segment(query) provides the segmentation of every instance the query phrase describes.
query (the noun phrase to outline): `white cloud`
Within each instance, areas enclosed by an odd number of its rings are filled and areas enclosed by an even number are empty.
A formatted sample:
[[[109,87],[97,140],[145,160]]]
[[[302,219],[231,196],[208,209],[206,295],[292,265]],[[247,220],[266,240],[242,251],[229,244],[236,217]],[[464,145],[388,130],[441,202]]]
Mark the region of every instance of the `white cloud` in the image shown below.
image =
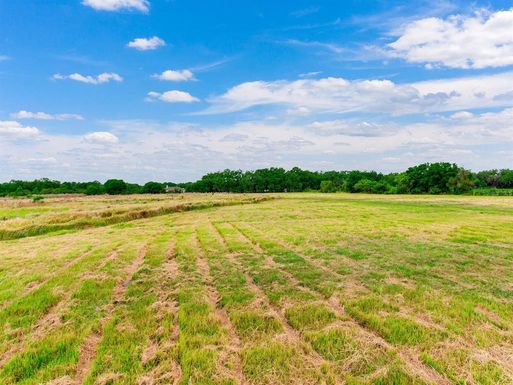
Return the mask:
[[[36,136],[40,134],[39,128],[28,126],[24,126],[18,122],[14,121],[0,121],[0,136],[4,136],[14,138],[23,138]]]
[[[465,120],[474,118],[476,116],[472,113],[467,111],[460,111],[455,113],[450,116],[451,119],[460,120]]]
[[[10,57],[6,55],[0,55],[0,62],[3,61],[11,60],[10,59]]]
[[[88,6],[97,10],[106,11],[117,11],[125,9],[133,10],[137,10],[145,13],[149,11],[149,6],[150,4],[148,0],[83,0],[82,3],[83,5]]]
[[[311,110],[307,107],[303,106],[300,106],[296,108],[287,109],[286,114],[292,116],[307,116],[311,114]]]
[[[316,121],[310,124],[310,127],[314,129],[319,135],[331,135],[329,136],[337,135],[348,136],[377,137],[390,135],[398,131],[398,127],[390,124],[386,125],[380,125],[364,121],[360,122],[337,120],[332,120],[328,121]]]
[[[289,168],[296,166],[311,169],[376,169],[386,171],[404,170],[408,166],[426,161],[451,160],[471,169],[500,168],[512,161],[510,148],[513,144],[513,107],[501,111],[476,114],[473,119],[462,120],[433,117],[412,123],[355,119],[347,120],[317,120],[313,123],[298,124],[282,120],[267,121],[263,120],[246,121],[241,123],[203,126],[177,122],[161,123],[155,121],[131,120],[102,122],[105,128],[86,135],[60,135],[40,133],[37,140],[19,141],[0,140],[0,168],[3,179],[16,178],[30,179],[44,176],[60,179],[89,180],[119,177],[132,181],[165,180],[183,181],[197,178],[206,172],[232,168],[253,169],[262,167],[279,166]],[[123,136],[123,142],[112,137],[111,131]],[[29,163],[26,159],[48,159],[48,161]],[[107,152],[103,145],[110,145]]]
[[[472,16],[451,16],[445,20],[435,17],[421,19],[406,24],[399,38],[389,45],[393,55],[403,58],[410,62],[417,63],[424,63],[430,68],[434,66],[441,66],[453,68],[471,68],[476,69],[513,65],[513,9],[493,13],[482,11]]]
[[[152,91],[147,94],[147,101],[151,101],[160,100],[169,103],[188,103],[197,102],[200,100],[187,92],[175,90],[171,90],[161,93]]]
[[[100,84],[107,83],[111,81],[122,82],[123,78],[119,75],[115,73],[102,73],[96,76],[91,76],[89,75],[85,76],[81,74],[77,73],[73,73],[69,75],[54,74],[52,78],[55,80],[63,80],[68,79],[89,84],[96,84],[94,85]]]
[[[57,163],[57,159],[54,157],[44,157],[40,158],[30,158],[26,159],[26,162],[30,163],[41,164],[39,163],[48,164],[53,164]]]
[[[10,116],[15,119],[25,119],[48,120],[60,120],[58,121],[67,120],[81,120],[85,119],[80,115],[76,114],[51,114],[43,112],[32,112],[21,110],[15,113],[11,113]]]
[[[295,39],[289,39],[282,43],[287,45],[300,47],[313,48],[319,48],[325,50],[330,51],[337,54],[340,54],[346,51],[346,49],[340,46],[333,43],[328,43],[316,41],[303,41]]]
[[[131,48],[134,48],[141,51],[152,50],[154,50],[166,44],[164,40],[156,36],[154,36],[150,38],[136,38],[128,43],[127,46]]]
[[[194,75],[190,70],[186,69],[182,70],[167,70],[163,72],[160,74],[154,74],[153,77],[160,80],[171,81],[176,82],[192,80],[194,79]]]
[[[299,77],[302,78],[316,77],[316,76],[321,74],[323,72],[321,71],[310,71],[312,72],[308,72],[299,74]]]
[[[388,80],[359,80],[353,81],[340,78],[302,79],[291,81],[258,81],[242,83],[229,89],[226,93],[210,99],[211,105],[203,113],[222,113],[240,111],[254,106],[275,105],[285,106],[288,113],[305,111],[305,106],[313,113],[344,113],[357,111],[373,113],[386,113],[397,115],[428,112],[453,111],[476,108],[504,107],[513,106],[513,86],[513,71],[500,74],[438,80],[413,83],[398,84]]]
[[[109,132],[100,131],[98,132],[93,132],[83,136],[84,141],[89,142],[87,143],[102,144],[113,144],[118,143],[119,140],[118,137],[113,134]]]

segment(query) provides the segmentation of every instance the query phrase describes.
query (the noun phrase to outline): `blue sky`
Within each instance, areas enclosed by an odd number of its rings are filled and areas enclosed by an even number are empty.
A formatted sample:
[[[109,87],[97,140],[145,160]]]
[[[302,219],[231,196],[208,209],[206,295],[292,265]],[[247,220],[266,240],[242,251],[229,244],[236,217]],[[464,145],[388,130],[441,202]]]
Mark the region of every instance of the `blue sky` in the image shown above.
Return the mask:
[[[192,180],[207,172],[230,168],[251,169],[274,166],[316,169],[372,169],[393,172],[424,161],[452,161],[475,170],[513,166],[513,10],[511,1],[463,2],[441,1],[278,1],[91,0],[29,1],[0,1],[0,180],[48,177],[63,180],[104,180],[115,176],[134,182]]]

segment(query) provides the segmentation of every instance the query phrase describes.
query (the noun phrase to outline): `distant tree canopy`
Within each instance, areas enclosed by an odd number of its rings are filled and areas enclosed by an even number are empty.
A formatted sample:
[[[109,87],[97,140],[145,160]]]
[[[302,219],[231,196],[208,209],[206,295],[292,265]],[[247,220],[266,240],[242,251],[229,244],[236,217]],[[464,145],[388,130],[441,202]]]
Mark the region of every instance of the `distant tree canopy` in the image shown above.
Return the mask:
[[[384,174],[373,171],[309,171],[295,167],[289,170],[281,168],[269,168],[252,171],[231,170],[209,173],[195,182],[179,183],[163,183],[151,181],[143,185],[128,183],[120,179],[111,179],[102,184],[98,181],[88,182],[60,182],[45,178],[32,181],[23,181],[15,180],[0,184],[0,196],[23,196],[53,194],[66,194],[73,193],[95,195],[108,193],[113,195],[145,193],[152,194],[166,193],[166,186],[177,186],[189,192],[227,192],[242,193],[265,192],[296,192],[307,191],[364,193],[435,194],[461,194],[479,190],[483,194],[492,195],[503,189],[513,189],[513,170],[509,169],[480,171],[475,173],[451,163],[439,162],[437,163],[426,163],[411,167],[401,173]]]
[[[161,183],[155,182],[148,182],[143,186],[142,191],[143,193],[154,194],[156,194],[163,193],[165,189],[165,185]]]
[[[125,181],[118,179],[110,179],[105,182],[104,187],[107,194],[114,195],[119,195],[125,193],[127,189],[127,184]]]
[[[337,191],[375,193],[411,193],[416,194],[429,193],[433,194],[452,193],[464,193],[473,189],[476,184],[477,179],[476,175],[452,163],[426,163],[410,168],[402,173],[396,173],[384,174],[373,171],[337,171],[315,172],[294,168],[288,171],[282,168],[272,168],[253,171],[228,170],[206,174],[198,181],[181,185],[188,191],[199,192],[271,192],[319,190],[323,192],[333,192]]]

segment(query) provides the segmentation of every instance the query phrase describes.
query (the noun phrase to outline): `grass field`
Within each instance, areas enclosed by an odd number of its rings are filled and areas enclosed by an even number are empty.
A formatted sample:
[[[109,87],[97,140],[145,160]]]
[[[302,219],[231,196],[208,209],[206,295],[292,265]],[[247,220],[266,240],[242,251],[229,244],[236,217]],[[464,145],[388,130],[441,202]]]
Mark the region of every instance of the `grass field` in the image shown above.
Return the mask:
[[[46,199],[43,203],[19,200],[0,199],[0,384],[280,384],[513,384],[513,199],[508,197],[455,197],[324,194],[282,194],[278,197],[242,195],[196,195],[176,196],[79,197]]]

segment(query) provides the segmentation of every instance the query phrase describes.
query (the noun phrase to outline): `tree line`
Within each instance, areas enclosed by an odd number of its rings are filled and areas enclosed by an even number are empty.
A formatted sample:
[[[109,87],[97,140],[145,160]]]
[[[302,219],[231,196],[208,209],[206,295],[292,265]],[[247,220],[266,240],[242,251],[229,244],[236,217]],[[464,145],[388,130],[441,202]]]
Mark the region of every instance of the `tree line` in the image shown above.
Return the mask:
[[[32,181],[22,181],[14,180],[0,184],[0,196],[22,196],[56,194],[85,194],[90,195],[109,194],[114,195],[147,193],[156,194],[168,191],[207,192],[259,193],[264,192],[299,192],[306,191],[399,194],[462,194],[477,190],[492,194],[505,189],[513,189],[513,170],[508,169],[473,172],[448,162],[419,164],[400,173],[381,173],[374,171],[315,171],[303,170],[297,167],[287,170],[280,168],[268,168],[251,171],[231,170],[209,173],[195,182],[179,183],[171,183],[149,182],[143,185],[128,183],[120,179],[111,179],[103,183],[97,181],[89,182],[61,182],[44,178]]]

